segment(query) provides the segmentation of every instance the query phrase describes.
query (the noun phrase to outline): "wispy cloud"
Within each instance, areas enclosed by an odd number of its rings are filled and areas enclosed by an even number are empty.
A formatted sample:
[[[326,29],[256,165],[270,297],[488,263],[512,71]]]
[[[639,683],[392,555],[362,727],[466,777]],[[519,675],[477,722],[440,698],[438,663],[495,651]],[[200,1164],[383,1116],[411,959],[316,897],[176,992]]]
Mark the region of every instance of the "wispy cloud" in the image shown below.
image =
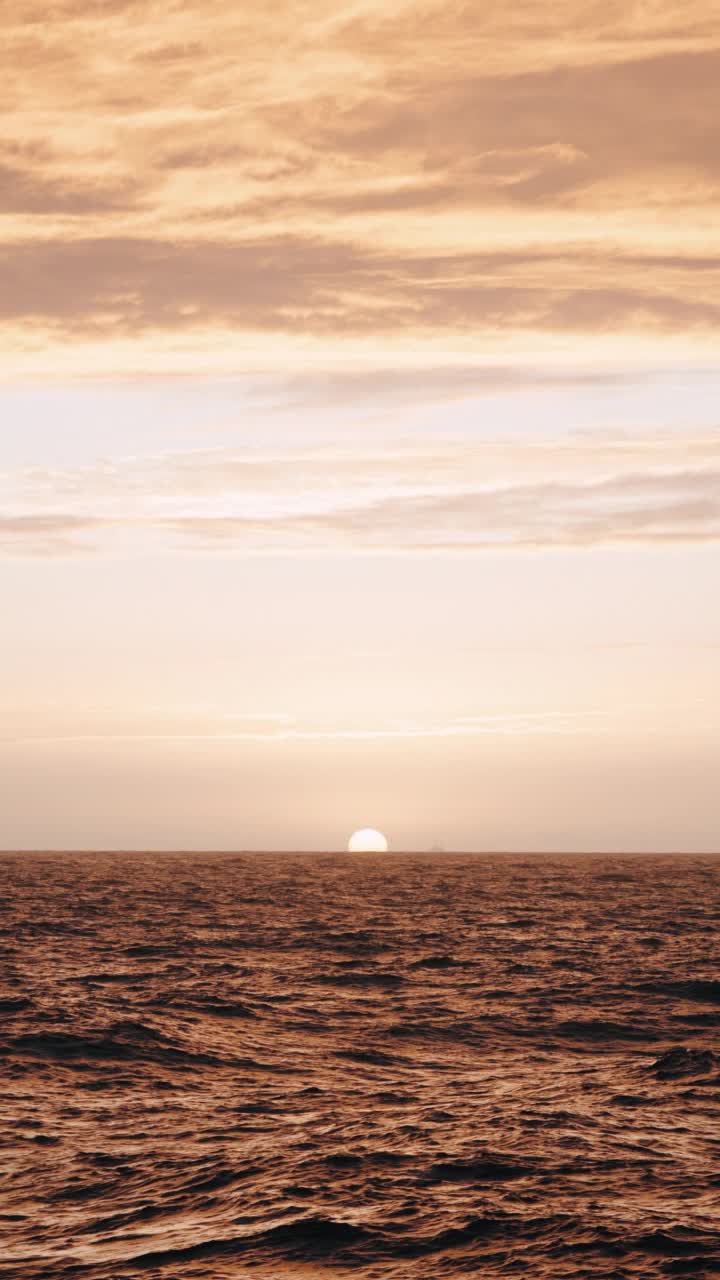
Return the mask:
[[[442,724],[413,722],[350,726],[284,723],[272,719],[263,724],[262,718],[247,717],[249,725],[230,728],[219,718],[208,717],[204,729],[193,723],[184,724],[175,717],[173,724],[154,730],[139,731],[129,725],[123,728],[118,723],[74,728],[59,725],[55,730],[33,730],[32,725],[18,723],[14,729],[0,734],[0,742],[33,743],[72,743],[165,742],[169,741],[274,744],[287,742],[364,741],[376,739],[399,740],[419,738],[441,738],[507,735],[597,733],[599,721],[613,718],[609,711],[564,712],[552,711],[463,717]]]
[[[216,449],[119,460],[63,472],[34,469],[0,475],[5,514],[0,519],[0,545],[5,552],[63,555],[120,545],[127,551],[143,549],[257,552],[454,550],[596,545],[605,543],[714,541],[720,538],[720,435],[708,432],[692,439],[676,435],[541,437],[510,441],[465,439],[388,442],[382,452],[355,439],[334,448],[299,448],[283,453]]]
[[[396,495],[352,506],[346,503],[324,513],[285,516],[265,521],[244,517],[192,516],[167,520],[164,525],[197,541],[204,549],[223,545],[246,549],[281,549],[348,548],[379,550],[454,550],[560,546],[588,546],[611,542],[711,541],[720,538],[720,471],[624,477],[590,484],[534,484],[494,489],[465,489],[444,494]]]

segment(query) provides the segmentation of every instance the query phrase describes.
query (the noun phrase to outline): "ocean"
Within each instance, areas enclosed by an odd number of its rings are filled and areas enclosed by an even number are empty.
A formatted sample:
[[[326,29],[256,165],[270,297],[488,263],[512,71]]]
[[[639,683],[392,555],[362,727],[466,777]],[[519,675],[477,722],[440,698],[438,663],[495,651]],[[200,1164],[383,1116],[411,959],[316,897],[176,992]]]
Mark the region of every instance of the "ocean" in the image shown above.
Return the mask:
[[[0,1200],[0,1276],[21,1280],[164,1278],[322,1278],[507,1277],[699,1278],[720,1275],[720,858],[693,856],[182,854],[58,854],[4,854],[0,859],[0,1126],[3,1154]]]

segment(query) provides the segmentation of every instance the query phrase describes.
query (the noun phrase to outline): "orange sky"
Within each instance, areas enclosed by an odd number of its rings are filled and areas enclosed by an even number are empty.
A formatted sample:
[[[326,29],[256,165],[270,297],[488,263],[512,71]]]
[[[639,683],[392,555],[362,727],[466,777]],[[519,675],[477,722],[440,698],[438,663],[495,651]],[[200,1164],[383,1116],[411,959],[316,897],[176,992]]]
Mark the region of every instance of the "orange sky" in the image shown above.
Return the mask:
[[[341,846],[354,826],[381,826],[396,846],[716,848],[719,824],[713,763],[720,748],[720,505],[719,338],[720,30],[709,3],[418,3],[134,4],[61,0],[50,7],[15,2],[4,15],[0,83],[0,569],[7,612],[0,689],[0,764],[10,787],[0,845]]]

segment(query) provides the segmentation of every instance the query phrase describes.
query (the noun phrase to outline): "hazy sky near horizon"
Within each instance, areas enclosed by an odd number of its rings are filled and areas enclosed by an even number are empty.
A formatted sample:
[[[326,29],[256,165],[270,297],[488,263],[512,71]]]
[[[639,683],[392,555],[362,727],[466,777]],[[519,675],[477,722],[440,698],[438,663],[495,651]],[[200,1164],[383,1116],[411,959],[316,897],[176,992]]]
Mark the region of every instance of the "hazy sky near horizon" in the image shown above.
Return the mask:
[[[717,761],[720,757],[720,23],[708,0],[589,4],[281,0],[273,5],[61,0],[49,10],[22,0],[4,14],[0,83],[0,847],[341,848],[355,826],[379,826],[395,848],[720,849]]]

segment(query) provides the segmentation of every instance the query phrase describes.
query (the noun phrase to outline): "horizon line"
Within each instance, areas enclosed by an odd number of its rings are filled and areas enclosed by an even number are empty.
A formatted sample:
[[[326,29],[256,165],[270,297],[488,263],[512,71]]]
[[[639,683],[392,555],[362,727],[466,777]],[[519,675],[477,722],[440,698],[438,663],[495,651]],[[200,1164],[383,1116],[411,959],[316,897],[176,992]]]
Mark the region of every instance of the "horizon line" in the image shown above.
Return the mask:
[[[389,849],[385,851],[351,851],[346,848],[304,849],[284,848],[147,848],[133,847],[70,848],[53,847],[41,848],[0,848],[0,857],[19,855],[161,855],[175,856],[180,855],[236,856],[253,855],[342,856],[383,858],[389,856],[462,856],[595,857],[611,856],[642,857],[720,857],[720,848],[710,850],[706,849],[581,849],[467,849],[455,848]]]

